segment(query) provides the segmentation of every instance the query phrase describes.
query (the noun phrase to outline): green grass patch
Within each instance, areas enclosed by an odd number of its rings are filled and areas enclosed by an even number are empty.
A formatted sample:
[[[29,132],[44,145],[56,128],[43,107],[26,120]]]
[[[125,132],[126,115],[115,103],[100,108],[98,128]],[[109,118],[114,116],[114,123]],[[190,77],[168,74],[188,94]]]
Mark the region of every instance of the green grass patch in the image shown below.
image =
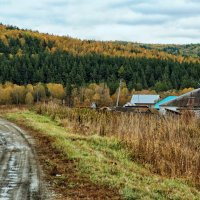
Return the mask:
[[[171,199],[175,200],[182,199],[186,199],[191,200],[196,199],[200,199],[200,193],[196,188],[189,185],[182,180],[169,179],[152,174],[149,170],[138,164],[132,161],[128,151],[120,142],[114,138],[102,137],[96,135],[90,136],[85,136],[71,133],[70,131],[61,126],[55,121],[53,121],[50,117],[39,115],[31,111],[22,111],[24,112],[8,113],[6,114],[6,118],[16,122],[20,122],[24,121],[28,127],[30,127],[42,134],[46,134],[55,138],[54,144],[57,149],[61,150],[64,155],[76,162],[78,173],[82,176],[87,176],[92,182],[108,186],[109,187],[118,188],[124,199],[155,199],[159,200],[166,199]]]

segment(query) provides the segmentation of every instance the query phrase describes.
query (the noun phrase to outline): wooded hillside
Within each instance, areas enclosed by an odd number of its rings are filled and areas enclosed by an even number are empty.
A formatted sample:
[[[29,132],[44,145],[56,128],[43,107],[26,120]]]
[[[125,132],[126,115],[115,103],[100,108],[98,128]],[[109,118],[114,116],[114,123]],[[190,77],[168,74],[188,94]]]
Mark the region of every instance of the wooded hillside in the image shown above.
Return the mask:
[[[33,84],[39,82],[48,83],[52,82],[65,84],[64,85],[70,87],[73,85],[83,86],[89,83],[99,83],[103,82],[107,84],[110,89],[111,93],[115,93],[120,78],[123,78],[127,85],[129,90],[135,89],[138,90],[151,88],[160,91],[190,87],[197,87],[200,80],[200,59],[188,56],[176,55],[171,54],[155,49],[149,49],[132,43],[114,42],[84,41],[67,37],[63,37],[44,34],[27,30],[21,30],[16,27],[0,25],[0,82],[4,83],[8,81],[18,84]]]

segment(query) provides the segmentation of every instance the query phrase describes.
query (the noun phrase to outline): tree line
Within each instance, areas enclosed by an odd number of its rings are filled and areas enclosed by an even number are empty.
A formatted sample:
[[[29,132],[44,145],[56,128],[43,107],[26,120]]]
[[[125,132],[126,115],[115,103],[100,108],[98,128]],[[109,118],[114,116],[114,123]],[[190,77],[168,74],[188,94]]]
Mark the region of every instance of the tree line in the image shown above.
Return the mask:
[[[106,106],[115,106],[116,104],[118,89],[111,95],[109,87],[105,83],[95,84],[97,83],[92,83],[86,86],[78,87],[74,86],[71,90],[71,93],[69,93],[69,88],[57,83],[46,83],[48,84],[40,83],[34,84],[20,85],[14,84],[10,82],[6,82],[5,84],[0,84],[0,104],[3,105],[11,105],[9,104],[24,105],[22,104],[32,105],[39,102],[46,102],[53,101],[57,103],[64,104],[71,107],[90,107],[94,101],[99,107]],[[129,102],[133,94],[157,94],[156,90],[145,90],[137,91],[134,89],[130,91],[127,87],[126,83],[122,81],[120,97],[119,100],[119,105],[122,106],[128,102]],[[177,96],[193,90],[193,88],[187,88],[178,91],[174,90],[159,93],[162,98],[169,95],[175,95]]]
[[[5,84],[1,84],[0,87],[0,104],[26,104],[30,105],[34,103],[34,102],[38,102],[47,100],[52,99],[64,100],[65,96],[65,91],[64,87],[60,84],[55,84],[51,83],[47,84],[38,83],[34,85],[30,84],[24,85],[20,85],[14,84],[10,82],[6,82]]]
[[[24,104],[31,105],[35,103],[42,102],[55,101],[59,103],[65,104],[69,106],[80,107],[85,106],[89,107],[93,101],[99,106],[113,106],[116,98],[116,93],[111,97],[109,89],[106,84],[100,84],[98,85],[94,83],[90,84],[86,87],[74,87],[71,92],[71,95],[69,95],[68,88],[63,86],[62,84],[52,83],[45,84],[41,83],[34,84],[20,85],[14,84],[10,82],[6,82],[5,84],[0,84],[0,105],[7,105],[11,104],[22,105]],[[120,103],[122,104],[127,102],[130,94],[124,83],[121,94]]]

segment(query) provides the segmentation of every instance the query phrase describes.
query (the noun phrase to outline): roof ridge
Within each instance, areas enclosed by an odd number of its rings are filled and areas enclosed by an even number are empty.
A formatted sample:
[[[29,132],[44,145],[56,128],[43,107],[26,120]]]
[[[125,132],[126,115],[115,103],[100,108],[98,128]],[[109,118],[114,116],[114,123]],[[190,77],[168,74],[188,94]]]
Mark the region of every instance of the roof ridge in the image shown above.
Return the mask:
[[[162,105],[164,105],[165,106],[172,102],[176,100],[176,101],[179,100],[184,97],[194,93],[200,91],[200,88],[196,88],[198,89],[195,89],[191,91],[181,95],[177,97],[177,98],[170,101]]]

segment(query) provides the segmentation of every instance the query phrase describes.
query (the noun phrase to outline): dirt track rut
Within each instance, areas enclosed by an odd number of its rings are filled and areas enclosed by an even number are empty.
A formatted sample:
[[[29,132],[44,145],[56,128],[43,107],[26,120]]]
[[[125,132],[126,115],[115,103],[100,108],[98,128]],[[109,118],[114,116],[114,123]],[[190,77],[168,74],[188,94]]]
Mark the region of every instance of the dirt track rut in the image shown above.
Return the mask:
[[[0,119],[0,200],[35,200],[46,199],[45,196],[44,188],[42,188],[42,183],[40,179],[40,172],[38,163],[33,149],[31,143],[31,139],[28,135],[15,125],[4,120]]]

